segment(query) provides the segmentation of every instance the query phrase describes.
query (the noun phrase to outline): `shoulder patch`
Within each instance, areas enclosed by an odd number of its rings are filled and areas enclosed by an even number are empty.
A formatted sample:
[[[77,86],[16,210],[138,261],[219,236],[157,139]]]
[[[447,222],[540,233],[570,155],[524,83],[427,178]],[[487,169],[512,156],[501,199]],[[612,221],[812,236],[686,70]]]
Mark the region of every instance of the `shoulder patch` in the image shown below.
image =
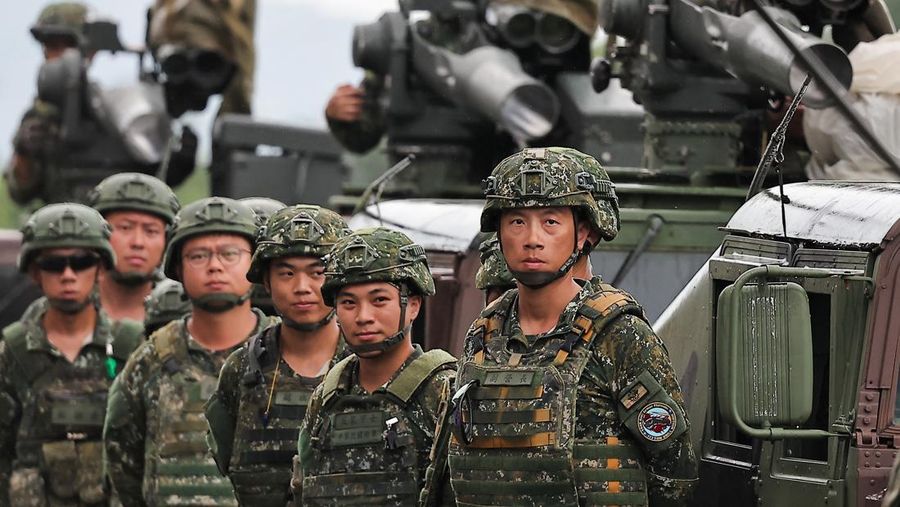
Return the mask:
[[[638,428],[641,435],[646,439],[653,442],[660,442],[666,440],[675,434],[677,426],[677,422],[676,410],[671,407],[667,404],[662,402],[652,402],[643,407],[638,415]]]

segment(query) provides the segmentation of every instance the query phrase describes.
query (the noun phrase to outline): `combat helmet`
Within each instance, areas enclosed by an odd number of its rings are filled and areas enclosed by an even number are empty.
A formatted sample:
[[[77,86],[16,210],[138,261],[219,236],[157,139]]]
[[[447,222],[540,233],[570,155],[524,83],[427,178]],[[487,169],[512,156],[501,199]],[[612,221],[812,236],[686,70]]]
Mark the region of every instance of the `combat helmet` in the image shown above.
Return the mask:
[[[343,286],[375,282],[386,282],[397,286],[400,292],[401,311],[398,332],[379,343],[348,347],[356,354],[386,350],[400,343],[409,329],[404,323],[409,295],[431,296],[435,293],[434,282],[428,266],[424,248],[414,242],[401,232],[380,227],[359,230],[340,239],[326,258],[325,281],[321,290],[326,305],[334,307],[337,293]]]
[[[157,283],[149,295],[145,298],[144,305],[145,309],[144,328],[147,336],[171,321],[180,318],[191,311],[191,304],[184,292],[183,286],[179,282],[169,279],[165,279]]]
[[[257,244],[246,279],[256,284],[254,290],[264,282],[269,263],[274,259],[295,256],[308,256],[324,258],[338,240],[350,232],[346,223],[340,215],[328,209],[313,205],[296,205],[281,209],[273,214],[264,225],[260,227],[257,237]],[[303,331],[312,331],[326,325],[334,316],[333,309],[325,318],[315,323],[299,323],[282,315],[282,322],[289,327]]]
[[[515,280],[508,268],[504,257],[499,247],[499,242],[495,234],[492,234],[480,244],[479,248],[481,264],[476,274],[476,288],[480,290],[487,290],[493,288],[505,290],[516,287]]]
[[[287,206],[286,204],[278,200],[266,197],[246,197],[239,199],[239,201],[252,209],[256,214],[261,224],[265,224],[271,215]]]
[[[181,207],[176,195],[166,183],[152,176],[146,174],[133,172],[126,172],[112,175],[104,179],[89,193],[87,204],[103,214],[113,211],[126,210],[144,212],[157,216],[165,221],[170,227],[173,223],[176,215]]]
[[[258,225],[256,214],[247,206],[236,200],[223,197],[209,197],[190,204],[181,209],[177,215],[170,233],[163,264],[165,276],[180,281],[178,270],[180,263],[182,246],[187,239],[204,234],[234,234],[247,238],[253,248],[255,241]],[[250,291],[244,295],[226,294],[214,294],[192,299],[193,304],[208,311],[225,311],[246,301],[250,296]]]
[[[35,23],[30,29],[31,34],[39,42],[44,43],[48,38],[59,37],[71,39],[74,45],[81,45],[84,41],[84,26],[88,16],[88,8],[80,2],[58,2],[46,6],[41,10]]]
[[[52,248],[83,248],[93,250],[97,252],[106,268],[111,269],[115,264],[115,255],[109,242],[111,228],[99,212],[85,205],[73,203],[48,204],[34,212],[22,228],[22,247],[17,258],[17,267],[22,273],[27,272],[30,264],[41,250]]]
[[[509,209],[551,207],[572,207],[581,219],[587,219],[593,231],[605,239],[613,239],[619,228],[618,215],[608,203],[601,207],[593,195],[609,195],[611,200],[615,195],[610,182],[602,182],[586,166],[592,163],[599,165],[592,157],[570,148],[551,147],[547,148],[528,148],[510,156],[499,163],[484,182],[485,205],[481,217],[481,232],[498,232],[500,213]],[[589,253],[593,246],[586,242],[582,249],[574,249],[572,254],[556,273],[526,273],[512,272],[514,277],[527,286],[535,288],[543,287],[562,276],[572,268],[580,256]]]
[[[259,223],[264,224],[273,213],[286,207],[286,205],[280,201],[265,197],[247,197],[239,199],[239,201],[252,209],[256,215]],[[272,300],[271,296],[264,286],[259,283],[254,283],[251,289],[251,295],[250,297],[252,306],[262,311],[267,315],[275,315],[278,313]]]

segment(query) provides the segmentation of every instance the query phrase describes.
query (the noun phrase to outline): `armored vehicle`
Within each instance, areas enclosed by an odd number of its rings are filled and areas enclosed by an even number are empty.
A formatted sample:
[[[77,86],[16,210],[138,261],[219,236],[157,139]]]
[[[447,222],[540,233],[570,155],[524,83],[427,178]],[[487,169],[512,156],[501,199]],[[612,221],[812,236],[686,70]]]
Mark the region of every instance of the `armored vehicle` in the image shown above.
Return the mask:
[[[784,185],[784,209],[777,190],[762,192],[743,205],[728,222],[721,245],[653,326],[667,345],[673,364],[679,373],[692,426],[692,441],[701,460],[697,505],[777,505],[878,506],[900,443],[900,356],[900,183],[809,182]]]

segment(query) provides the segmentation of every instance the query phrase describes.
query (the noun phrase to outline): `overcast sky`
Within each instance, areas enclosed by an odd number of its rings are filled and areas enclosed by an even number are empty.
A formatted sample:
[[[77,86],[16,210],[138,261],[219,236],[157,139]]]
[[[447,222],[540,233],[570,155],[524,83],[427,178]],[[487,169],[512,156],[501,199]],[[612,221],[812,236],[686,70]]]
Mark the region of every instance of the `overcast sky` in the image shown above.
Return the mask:
[[[359,81],[362,73],[351,64],[350,49],[353,24],[375,21],[383,11],[396,9],[397,0],[258,0],[256,36],[257,62],[254,103],[254,114],[261,118],[306,126],[324,127],[323,108],[332,90],[340,83]],[[21,116],[34,96],[37,73],[42,59],[40,48],[27,31],[47,1],[8,1],[0,20],[0,157],[4,166],[11,151],[11,140]],[[146,10],[151,1],[119,0],[91,0],[88,4],[99,14],[119,21],[121,39],[127,45],[143,45]],[[104,84],[121,85],[136,81],[136,58],[128,55],[114,57],[98,55],[90,73],[94,79]],[[208,132],[211,115],[188,120],[199,128],[198,132]]]

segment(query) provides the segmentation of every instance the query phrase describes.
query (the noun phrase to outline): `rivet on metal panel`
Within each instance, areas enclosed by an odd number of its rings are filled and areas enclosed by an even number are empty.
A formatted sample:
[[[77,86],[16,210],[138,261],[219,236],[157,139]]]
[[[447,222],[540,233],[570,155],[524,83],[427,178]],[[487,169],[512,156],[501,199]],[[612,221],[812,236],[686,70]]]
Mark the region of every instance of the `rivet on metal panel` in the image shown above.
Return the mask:
[[[874,394],[872,393],[866,393],[866,400],[868,401],[872,401],[874,398]]]
[[[870,452],[868,451],[867,450],[864,454],[865,457],[870,457]]]
[[[880,458],[882,454],[880,451],[876,451],[875,454],[875,456]]]

